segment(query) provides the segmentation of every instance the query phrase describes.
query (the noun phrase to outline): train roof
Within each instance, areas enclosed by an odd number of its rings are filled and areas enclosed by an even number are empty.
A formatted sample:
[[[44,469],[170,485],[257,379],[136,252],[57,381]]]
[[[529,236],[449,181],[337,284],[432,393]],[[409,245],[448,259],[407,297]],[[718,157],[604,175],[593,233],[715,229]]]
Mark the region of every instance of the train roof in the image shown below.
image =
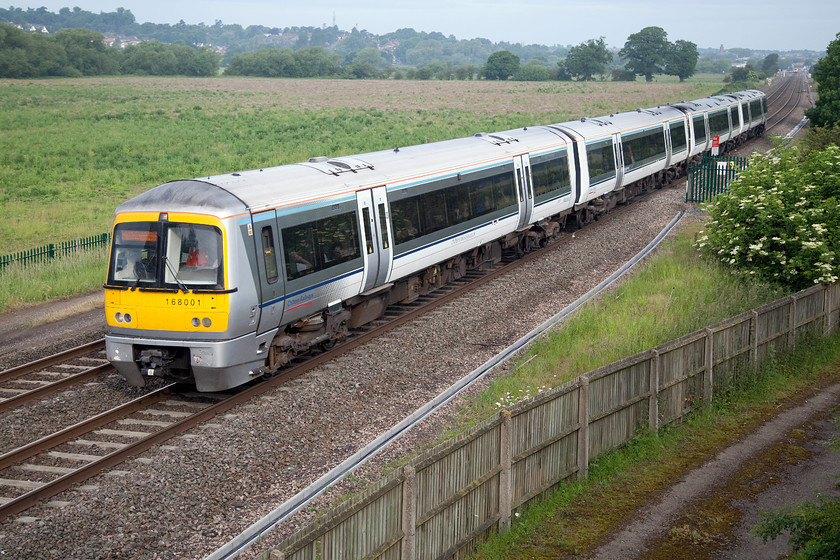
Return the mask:
[[[488,134],[482,133],[469,137],[342,157],[315,157],[305,162],[170,182],[156,187],[118,206],[116,213],[133,211],[210,213],[221,218],[276,208],[308,204],[315,200],[339,200],[352,198],[354,191],[385,185],[390,189],[398,189],[433,178],[480,170],[524,153],[535,155],[563,149],[576,140],[593,141],[613,134],[648,128],[681,117],[684,113],[704,112],[714,108],[732,104],[736,97],[718,96],[570,122],[523,128]],[[750,97],[764,96],[761,91],[750,90],[738,93]]]
[[[536,154],[561,149],[569,142],[567,138],[555,130],[540,126],[488,134],[484,133],[469,137],[343,157],[315,157],[305,162],[172,182],[155,187],[118,207],[117,212],[145,210],[199,212],[225,217],[240,214],[246,211],[257,212],[276,207],[310,203],[315,199],[345,198],[358,190],[384,185],[397,188],[438,175],[454,174],[479,170],[522,153]]]
[[[684,114],[676,108],[667,105],[652,108],[642,109],[594,118],[583,118],[578,121],[574,121],[552,125],[549,127],[567,131],[572,131],[587,141],[597,140],[613,134],[639,131],[668,122],[675,119],[682,119]]]

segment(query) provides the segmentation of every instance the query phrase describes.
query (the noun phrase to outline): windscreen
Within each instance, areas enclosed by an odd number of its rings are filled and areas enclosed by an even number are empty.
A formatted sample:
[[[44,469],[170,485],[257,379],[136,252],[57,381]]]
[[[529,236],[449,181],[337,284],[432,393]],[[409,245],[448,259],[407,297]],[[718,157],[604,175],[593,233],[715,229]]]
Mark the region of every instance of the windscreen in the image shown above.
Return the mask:
[[[222,235],[219,229],[209,225],[153,222],[120,223],[115,226],[108,280],[110,285],[165,288],[198,287],[223,287],[222,251]]]

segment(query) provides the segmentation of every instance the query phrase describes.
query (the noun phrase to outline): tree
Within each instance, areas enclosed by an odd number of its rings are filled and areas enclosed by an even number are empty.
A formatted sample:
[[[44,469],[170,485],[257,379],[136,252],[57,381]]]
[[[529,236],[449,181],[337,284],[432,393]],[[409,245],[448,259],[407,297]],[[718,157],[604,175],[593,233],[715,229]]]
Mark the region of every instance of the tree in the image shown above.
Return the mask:
[[[493,80],[506,80],[516,73],[519,69],[520,65],[520,58],[509,51],[502,50],[493,53],[489,56],[486,63],[483,68],[482,72],[485,78]]]
[[[699,55],[696,44],[692,42],[683,40],[677,40],[671,47],[666,63],[665,70],[665,74],[677,76],[681,82],[695,74]]]
[[[613,60],[613,54],[608,51],[603,36],[596,40],[592,39],[571,48],[565,60],[565,68],[571,75],[581,80],[588,81],[596,74],[604,74],[606,71],[606,65]]]
[[[767,76],[771,76],[776,73],[779,69],[779,55],[776,53],[771,53],[765,57],[761,65],[761,71]]]
[[[805,111],[805,115],[811,120],[814,126],[821,127],[829,127],[836,124],[840,124],[840,32],[835,39],[828,44],[826,57],[819,59],[816,69],[812,69],[812,75],[817,84],[817,90],[818,98],[814,107]]]
[[[515,75],[514,73],[513,79],[517,81],[549,81],[555,79],[557,73],[556,70],[546,65],[532,61],[522,65]]]
[[[670,51],[670,47],[665,30],[659,27],[647,27],[638,32],[629,36],[624,46],[618,54],[629,61],[624,66],[638,75],[644,75],[647,82],[651,82],[654,74],[658,74],[663,72],[667,62],[667,55]]]
[[[101,33],[84,29],[63,29],[55,33],[52,38],[57,43],[62,46],[66,54],[68,65],[78,71],[80,75],[88,76],[117,73],[118,69],[117,51],[110,51],[104,43],[104,37]]]

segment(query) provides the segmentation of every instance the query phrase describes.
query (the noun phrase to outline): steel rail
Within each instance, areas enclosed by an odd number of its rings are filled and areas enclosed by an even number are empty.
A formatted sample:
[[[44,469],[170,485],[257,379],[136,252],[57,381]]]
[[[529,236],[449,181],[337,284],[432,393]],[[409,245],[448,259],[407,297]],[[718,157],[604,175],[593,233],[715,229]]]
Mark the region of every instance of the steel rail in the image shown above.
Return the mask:
[[[28,374],[63,362],[71,359],[86,355],[86,354],[104,349],[104,338],[103,338],[50,356],[11,368],[5,370],[0,373],[0,383],[6,382]]]
[[[4,412],[13,408],[54,393],[99,376],[108,371],[113,370],[113,366],[109,363],[105,363],[76,374],[71,375],[63,379],[29,391],[25,393],[0,401],[0,412]]]

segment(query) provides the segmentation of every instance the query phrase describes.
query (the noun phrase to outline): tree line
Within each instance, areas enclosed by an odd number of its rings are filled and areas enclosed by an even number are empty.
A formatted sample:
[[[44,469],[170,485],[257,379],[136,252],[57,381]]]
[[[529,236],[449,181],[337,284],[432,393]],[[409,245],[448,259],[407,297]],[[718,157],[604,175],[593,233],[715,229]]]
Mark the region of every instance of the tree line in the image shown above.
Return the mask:
[[[737,48],[730,54],[708,50],[702,58],[694,42],[679,40],[671,43],[662,27],[648,27],[631,36],[617,53],[607,48],[603,37],[568,46],[521,45],[491,42],[485,39],[458,40],[454,36],[404,29],[378,36],[354,28],[349,34],[335,27],[277,27],[227,25],[217,20],[213,26],[203,25],[137,23],[131,11],[119,7],[116,12],[95,14],[76,8],[62,8],[56,15],[43,8],[23,10],[14,7],[0,10],[0,21],[46,25],[54,34],[26,33],[9,25],[0,28],[0,77],[77,76],[127,74],[209,76],[218,74],[223,67],[226,75],[277,77],[333,77],[359,79],[506,79],[529,81],[609,79],[634,81],[638,75],[649,81],[659,74],[678,76],[681,81],[697,72],[727,73],[732,67]],[[104,46],[104,32],[135,36],[144,42],[121,49]],[[747,66],[746,79],[760,78],[760,73]],[[209,45],[225,45],[218,55]],[[736,75],[732,81],[745,81]]]
[[[125,74],[140,75],[167,75],[212,76],[218,73],[221,56],[212,50],[176,44],[165,44],[153,41],[127,46],[123,49],[105,46],[103,33],[85,29],[64,29],[50,35],[25,32],[12,25],[0,23],[0,78],[27,78],[57,76],[72,77]]]

